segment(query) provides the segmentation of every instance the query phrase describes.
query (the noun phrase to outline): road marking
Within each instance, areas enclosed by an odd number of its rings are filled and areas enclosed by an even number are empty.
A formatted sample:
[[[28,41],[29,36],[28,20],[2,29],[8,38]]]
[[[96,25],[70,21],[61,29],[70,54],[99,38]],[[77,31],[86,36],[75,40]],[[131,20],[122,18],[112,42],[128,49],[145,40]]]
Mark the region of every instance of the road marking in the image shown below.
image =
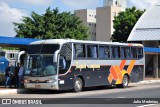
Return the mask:
[[[153,106],[157,104],[148,104],[148,105],[136,106],[139,107],[144,107]]]

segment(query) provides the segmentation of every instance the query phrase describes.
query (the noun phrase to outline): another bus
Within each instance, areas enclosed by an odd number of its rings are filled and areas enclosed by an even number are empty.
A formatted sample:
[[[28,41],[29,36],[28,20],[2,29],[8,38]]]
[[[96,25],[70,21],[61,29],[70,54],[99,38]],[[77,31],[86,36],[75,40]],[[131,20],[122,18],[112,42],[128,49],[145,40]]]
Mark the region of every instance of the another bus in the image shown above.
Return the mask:
[[[80,92],[84,87],[101,86],[116,85],[123,88],[127,87],[129,82],[137,82],[143,80],[143,76],[145,64],[145,60],[144,56],[143,45],[139,44],[109,42],[87,41],[67,39],[52,39],[50,40],[44,40],[38,41],[31,43],[28,49],[27,53],[27,57],[25,61],[25,68],[24,87],[27,89],[39,89],[62,90],[67,90],[72,89],[76,92]]]

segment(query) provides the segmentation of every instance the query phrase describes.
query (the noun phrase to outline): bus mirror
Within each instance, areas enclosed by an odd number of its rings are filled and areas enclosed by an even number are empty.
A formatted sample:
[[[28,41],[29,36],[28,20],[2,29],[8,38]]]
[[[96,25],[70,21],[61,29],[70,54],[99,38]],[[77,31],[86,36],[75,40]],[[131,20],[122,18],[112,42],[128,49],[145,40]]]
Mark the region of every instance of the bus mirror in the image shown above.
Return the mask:
[[[54,53],[53,58],[53,62],[57,62],[58,57],[58,53],[59,51],[58,50]]]

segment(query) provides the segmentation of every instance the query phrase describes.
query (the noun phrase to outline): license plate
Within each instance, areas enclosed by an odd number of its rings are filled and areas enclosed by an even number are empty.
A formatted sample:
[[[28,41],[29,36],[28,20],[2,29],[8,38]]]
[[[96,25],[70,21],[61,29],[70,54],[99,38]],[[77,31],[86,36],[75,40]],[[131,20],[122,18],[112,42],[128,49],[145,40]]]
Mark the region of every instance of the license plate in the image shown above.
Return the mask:
[[[35,85],[35,88],[41,88],[41,85]]]

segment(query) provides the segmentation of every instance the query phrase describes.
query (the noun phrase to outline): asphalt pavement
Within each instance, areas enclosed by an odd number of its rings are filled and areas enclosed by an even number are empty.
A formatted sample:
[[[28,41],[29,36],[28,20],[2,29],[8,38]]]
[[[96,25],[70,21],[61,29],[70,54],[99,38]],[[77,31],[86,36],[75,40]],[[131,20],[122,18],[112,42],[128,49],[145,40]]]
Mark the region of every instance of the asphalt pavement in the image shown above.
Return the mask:
[[[125,89],[121,88],[117,88],[111,87],[108,88],[104,87],[94,87],[85,89],[84,91],[79,93],[75,93],[71,91],[55,91],[41,90],[27,91],[22,93],[10,95],[4,95],[0,96],[2,98],[38,98],[46,98],[45,101],[49,104],[43,105],[34,105],[34,107],[59,107],[80,107],[84,106],[89,107],[160,107],[160,105],[155,103],[156,104],[145,103],[139,104],[141,103],[127,104],[128,101],[130,101],[128,102],[134,101],[135,98],[139,100],[144,100],[149,98],[150,100],[154,100],[156,101],[160,99],[160,84],[158,83],[153,83],[153,84],[133,85]],[[13,105],[11,106],[14,107],[28,107],[32,106],[33,107],[33,105]],[[10,107],[11,105],[0,105],[0,107]],[[109,102],[108,104],[102,104],[106,102],[106,103]],[[54,98],[54,99],[47,99],[49,98]],[[57,102],[55,102],[55,100],[56,98]],[[66,103],[65,105],[65,102],[68,102],[68,104]],[[123,102],[126,103],[126,104],[123,104]],[[65,99],[63,98],[67,98],[67,101],[66,99]],[[68,98],[69,98],[71,99],[68,100]],[[104,99],[105,101],[105,102],[103,101]],[[129,99],[130,99],[132,100],[128,100]]]

